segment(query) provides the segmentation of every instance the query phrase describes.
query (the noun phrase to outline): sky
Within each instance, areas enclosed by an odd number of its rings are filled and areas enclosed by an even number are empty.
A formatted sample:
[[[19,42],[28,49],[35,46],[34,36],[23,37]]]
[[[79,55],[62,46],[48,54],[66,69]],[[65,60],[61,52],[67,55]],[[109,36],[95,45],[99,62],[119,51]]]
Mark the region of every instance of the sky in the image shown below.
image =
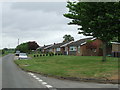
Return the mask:
[[[66,24],[71,21],[69,19],[64,17],[63,14],[68,12],[68,10],[66,7],[67,3],[65,2],[5,2],[3,3],[2,4],[2,12],[0,12],[2,16],[2,35],[0,33],[0,35],[2,38],[2,46],[0,46],[0,48],[15,48],[18,44],[18,40],[19,38],[19,43],[22,43],[30,41],[36,41],[39,45],[40,46],[45,45],[62,42],[63,40],[63,36],[66,34],[70,34],[76,40],[78,40],[82,38],[85,38],[85,36],[78,34],[78,29],[77,31],[78,26],[72,25],[70,25]],[[1,8],[1,4],[0,6]]]

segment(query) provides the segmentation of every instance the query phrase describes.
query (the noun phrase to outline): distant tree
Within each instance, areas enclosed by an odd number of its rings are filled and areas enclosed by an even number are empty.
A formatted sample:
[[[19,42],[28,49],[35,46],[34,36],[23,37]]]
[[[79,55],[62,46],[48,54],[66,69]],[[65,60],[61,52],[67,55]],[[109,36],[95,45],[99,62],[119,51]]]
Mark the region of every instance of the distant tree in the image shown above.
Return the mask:
[[[7,51],[9,49],[7,48],[3,48],[3,50]]]
[[[67,34],[63,36],[63,40],[64,38],[63,42],[72,41],[74,41],[74,37],[70,36],[72,35],[67,35]]]
[[[5,54],[5,50],[3,48],[2,50],[2,54]]]
[[[23,43],[19,45],[16,47],[16,50],[20,50],[18,51],[23,52],[25,53],[29,52],[28,45],[28,43]]]
[[[28,42],[29,51],[30,50],[35,50],[40,46],[34,41],[32,42]]]
[[[36,50],[39,46],[34,40],[33,42],[29,42],[23,43],[17,46],[16,49],[17,50],[21,51],[22,52],[28,53],[33,50]]]
[[[101,40],[102,40],[103,44],[103,57],[102,61],[106,61],[106,46],[109,41],[113,40],[114,37],[118,37],[119,42],[120,40],[120,30],[119,32],[120,28],[120,2],[110,2],[112,3],[106,2],[89,2],[91,3],[85,2],[81,2],[77,1],[79,2],[69,2],[67,3],[67,7],[69,10],[70,11],[66,14],[64,14],[64,16],[72,20],[69,24],[68,22],[69,25],[73,24],[75,25],[82,26],[82,27],[77,29],[81,31],[79,31],[79,34],[82,34],[88,36],[92,36],[97,38]]]

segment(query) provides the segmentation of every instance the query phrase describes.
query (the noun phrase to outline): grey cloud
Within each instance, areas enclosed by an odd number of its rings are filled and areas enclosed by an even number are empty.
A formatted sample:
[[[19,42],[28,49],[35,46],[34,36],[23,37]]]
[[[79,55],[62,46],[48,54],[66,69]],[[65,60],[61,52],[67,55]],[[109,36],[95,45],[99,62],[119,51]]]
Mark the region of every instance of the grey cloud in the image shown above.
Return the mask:
[[[70,21],[64,17],[63,18],[63,13],[60,12],[60,10],[64,10],[61,12],[66,12],[65,8],[65,3],[43,3],[39,2],[41,3],[4,3],[4,6],[1,8],[3,9],[2,16],[2,21],[3,33],[2,31],[3,37],[3,47],[7,47],[9,43],[10,46],[15,48],[17,44],[17,40],[18,38],[20,39],[20,43],[33,40],[37,41],[39,45],[50,44],[56,42],[62,42],[63,38],[62,39],[63,35],[68,34],[72,35],[76,39],[82,38],[84,36],[82,35],[78,35],[77,26],[70,26],[66,23]],[[4,42],[5,41],[7,42]]]
[[[12,9],[18,9],[31,10],[29,11],[33,10],[31,11],[41,10],[47,12],[56,12],[61,13],[65,12],[66,8],[66,2],[28,2],[30,3],[26,2],[28,3],[15,3],[12,5]]]
[[[22,30],[29,30],[31,28],[36,28],[48,26],[48,25],[67,24],[68,20],[67,22],[67,18],[66,20],[65,17],[61,16],[63,15],[61,13],[60,16],[55,13],[56,12],[51,12],[47,13],[49,12],[35,11],[30,11],[18,10],[6,9],[7,8],[3,9],[3,27],[14,26],[14,28],[18,28]]]

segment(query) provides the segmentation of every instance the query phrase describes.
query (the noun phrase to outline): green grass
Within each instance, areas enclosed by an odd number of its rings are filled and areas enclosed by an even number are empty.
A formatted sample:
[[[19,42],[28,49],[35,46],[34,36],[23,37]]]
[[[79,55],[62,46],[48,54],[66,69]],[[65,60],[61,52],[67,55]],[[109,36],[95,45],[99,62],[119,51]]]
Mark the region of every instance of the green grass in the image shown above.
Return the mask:
[[[117,75],[118,71],[118,58],[108,57],[107,56],[107,60],[108,61],[104,62],[101,61],[102,57],[96,56],[46,56],[42,57],[38,57],[36,58],[32,57],[32,59],[28,60],[15,60],[15,63],[19,64],[20,67],[26,70],[28,70],[40,73],[49,74],[57,76],[69,77],[86,78],[109,78],[115,75]],[[29,66],[24,66],[27,65]]]
[[[2,57],[11,53],[13,52],[6,52],[3,54],[1,54]]]

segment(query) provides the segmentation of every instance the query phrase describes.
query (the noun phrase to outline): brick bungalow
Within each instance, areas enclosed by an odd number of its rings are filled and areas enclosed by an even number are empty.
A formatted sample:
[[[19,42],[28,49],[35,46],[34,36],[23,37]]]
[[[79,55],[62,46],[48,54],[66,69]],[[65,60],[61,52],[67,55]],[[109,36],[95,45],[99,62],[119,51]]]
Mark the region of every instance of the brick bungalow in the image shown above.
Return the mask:
[[[98,56],[102,55],[102,50],[100,49],[102,44],[102,41],[98,39],[92,38],[84,38],[86,39],[81,39],[77,41],[73,41],[61,46],[62,49],[64,49],[67,55],[71,55],[84,56]]]
[[[50,52],[49,48],[53,45],[52,44],[50,45],[45,45],[41,47],[39,47],[39,48],[41,52],[41,53],[45,53]]]
[[[55,44],[50,47],[50,48],[53,53],[56,54],[60,53],[61,54],[62,52],[62,55],[64,50],[59,46],[61,46],[69,42],[63,42],[61,43],[53,43]]]
[[[116,57],[120,57],[120,43],[118,42],[112,42],[112,56]]]

